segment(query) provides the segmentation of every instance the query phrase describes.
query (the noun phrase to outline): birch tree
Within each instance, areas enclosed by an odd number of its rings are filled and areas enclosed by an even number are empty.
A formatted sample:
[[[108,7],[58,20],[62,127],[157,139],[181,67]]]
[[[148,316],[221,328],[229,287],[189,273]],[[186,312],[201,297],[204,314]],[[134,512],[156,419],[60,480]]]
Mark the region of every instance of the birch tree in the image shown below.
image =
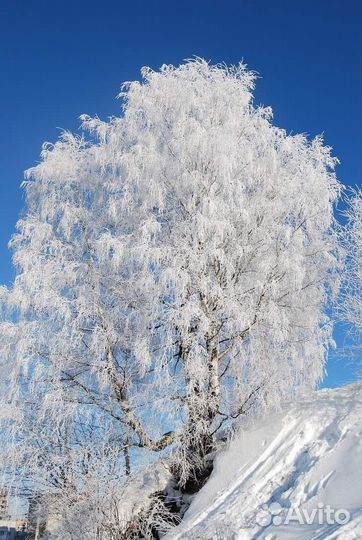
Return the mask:
[[[82,115],[82,135],[65,132],[55,144],[44,144],[40,163],[25,174],[26,206],[11,242],[17,274],[13,285],[2,292],[4,316],[1,326],[0,356],[7,388],[1,400],[23,411],[36,400],[35,423],[40,426],[46,417],[54,432],[66,418],[70,426],[79,421],[79,409],[86,425],[95,413],[123,433],[131,452],[156,453],[170,451],[179,458],[175,474],[181,485],[200,472],[219,432],[241,415],[274,407],[305,389],[314,388],[322,378],[332,325],[325,308],[334,291],[333,273],[338,261],[332,209],[340,190],[334,171],[336,161],[320,136],[310,141],[303,135],[291,135],[273,125],[271,109],[257,106],[253,103],[254,74],[243,66],[210,65],[199,58],[176,67],[165,64],[158,72],[144,67],[141,80],[125,84],[121,92],[122,114],[107,121]],[[27,416],[21,412],[11,420],[16,424]]]

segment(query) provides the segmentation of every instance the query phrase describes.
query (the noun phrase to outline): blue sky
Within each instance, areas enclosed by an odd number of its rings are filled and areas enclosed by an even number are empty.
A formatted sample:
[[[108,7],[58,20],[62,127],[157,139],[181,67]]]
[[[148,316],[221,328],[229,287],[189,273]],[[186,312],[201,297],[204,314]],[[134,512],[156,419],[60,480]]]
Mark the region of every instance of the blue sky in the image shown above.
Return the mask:
[[[0,283],[10,283],[14,276],[7,244],[24,201],[20,187],[24,170],[37,162],[42,141],[55,141],[61,128],[77,130],[79,125],[78,117],[83,113],[105,117],[119,113],[120,103],[115,98],[123,81],[137,79],[142,66],[158,67],[163,63],[178,63],[195,55],[217,62],[235,63],[242,59],[261,76],[257,84],[256,102],[272,106],[276,124],[292,132],[302,132],[313,136],[323,131],[326,142],[334,148],[334,153],[341,161],[338,171],[340,182],[352,185],[360,182],[361,115],[360,0],[183,0],[175,1],[153,0],[53,1],[0,0],[0,62],[1,74],[0,97],[1,118],[0,239]],[[340,385],[353,379],[355,367],[351,363],[338,360],[334,354],[329,361],[326,385]],[[344,340],[343,330],[339,330],[336,336],[339,343]]]

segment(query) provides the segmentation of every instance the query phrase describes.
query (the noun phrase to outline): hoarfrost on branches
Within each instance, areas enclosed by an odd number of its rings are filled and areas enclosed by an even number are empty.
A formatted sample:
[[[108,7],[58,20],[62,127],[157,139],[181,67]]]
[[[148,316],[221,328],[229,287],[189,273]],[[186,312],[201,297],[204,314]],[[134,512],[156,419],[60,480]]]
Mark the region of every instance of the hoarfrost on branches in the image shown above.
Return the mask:
[[[359,340],[362,329],[362,306],[361,267],[362,231],[362,199],[361,190],[357,189],[352,189],[346,194],[345,201],[347,206],[344,212],[345,223],[339,227],[340,242],[346,254],[344,264],[340,294],[337,304],[337,309],[336,318],[349,326],[350,332]]]
[[[322,378],[332,325],[324,309],[333,290],[333,274],[338,262],[332,205],[341,191],[333,170],[336,162],[319,136],[310,142],[304,135],[290,135],[272,124],[272,110],[253,105],[254,74],[242,64],[231,68],[197,59],[176,67],[165,65],[158,71],[142,69],[143,80],[125,84],[122,91],[123,114],[106,122],[83,115],[83,135],[77,136],[65,132],[55,144],[44,144],[41,163],[26,173],[26,209],[11,242],[17,274],[13,287],[2,291],[4,311],[8,314],[1,325],[1,359],[6,387],[3,400],[13,405],[13,420],[3,420],[21,433],[15,455],[33,447],[34,435],[29,435],[29,415],[33,434],[42,431],[45,421],[52,440],[61,426],[72,434],[79,424],[103,426],[116,434],[122,448],[159,452],[171,446],[178,457],[178,481],[185,483],[212,448],[217,432],[243,413],[273,407],[306,388],[314,387]]]

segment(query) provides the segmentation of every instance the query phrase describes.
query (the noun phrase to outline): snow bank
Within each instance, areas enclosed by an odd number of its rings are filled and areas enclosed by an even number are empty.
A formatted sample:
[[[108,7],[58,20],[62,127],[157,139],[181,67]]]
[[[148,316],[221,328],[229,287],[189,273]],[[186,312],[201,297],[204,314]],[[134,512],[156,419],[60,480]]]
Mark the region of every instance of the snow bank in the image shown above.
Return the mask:
[[[230,444],[228,449],[218,455],[212,476],[190,506],[181,525],[166,536],[168,540],[347,540],[362,538],[361,517],[362,446],[361,437],[362,431],[361,424],[362,412],[360,386],[356,384],[335,390],[321,390],[286,408],[284,412],[259,422],[253,426],[245,426]]]

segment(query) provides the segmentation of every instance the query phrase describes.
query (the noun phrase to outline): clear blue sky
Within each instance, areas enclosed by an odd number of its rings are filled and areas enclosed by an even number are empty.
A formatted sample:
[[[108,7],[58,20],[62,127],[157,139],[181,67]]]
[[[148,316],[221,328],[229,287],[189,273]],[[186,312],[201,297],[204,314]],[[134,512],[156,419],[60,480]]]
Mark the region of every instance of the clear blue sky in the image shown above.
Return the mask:
[[[11,256],[6,246],[24,201],[20,187],[23,171],[38,161],[41,144],[45,140],[55,141],[59,133],[58,128],[79,129],[78,116],[83,113],[105,117],[119,113],[120,103],[115,98],[123,81],[139,78],[139,69],[146,64],[156,69],[163,63],[178,63],[195,55],[217,62],[237,63],[241,58],[262,77],[257,84],[256,101],[273,107],[276,124],[290,131],[307,133],[313,136],[324,131],[326,142],[334,148],[334,153],[342,161],[337,173],[343,184],[359,184],[361,173],[361,109],[360,0],[131,0],[73,1],[0,0],[0,59],[1,73],[0,96],[1,117],[0,240],[0,283],[10,283],[13,276]],[[325,384],[338,385],[353,379],[353,366],[331,359],[329,363],[329,375]],[[340,331],[337,336],[340,342],[344,336]]]

